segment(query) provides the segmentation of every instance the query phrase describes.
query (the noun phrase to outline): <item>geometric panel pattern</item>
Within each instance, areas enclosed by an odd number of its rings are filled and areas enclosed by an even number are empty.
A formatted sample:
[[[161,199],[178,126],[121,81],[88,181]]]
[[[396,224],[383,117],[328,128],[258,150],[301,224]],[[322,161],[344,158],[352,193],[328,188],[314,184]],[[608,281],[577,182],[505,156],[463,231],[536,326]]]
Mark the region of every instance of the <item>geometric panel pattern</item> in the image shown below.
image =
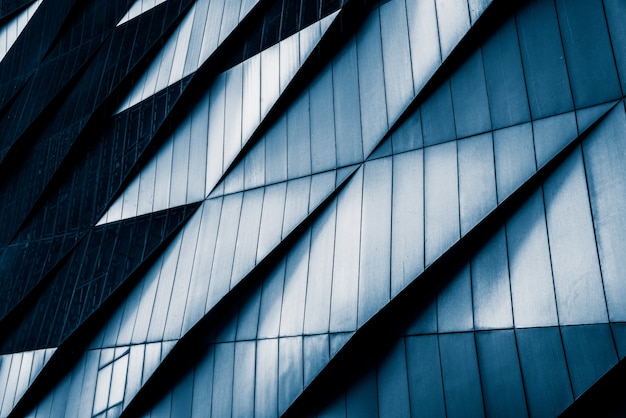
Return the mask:
[[[623,416],[626,404],[613,388],[623,376],[626,347],[626,196],[626,3],[618,0],[199,0],[19,0],[0,4],[0,40],[6,39],[0,63],[0,220],[0,416],[68,417],[169,416],[362,416],[552,416],[601,411]]]

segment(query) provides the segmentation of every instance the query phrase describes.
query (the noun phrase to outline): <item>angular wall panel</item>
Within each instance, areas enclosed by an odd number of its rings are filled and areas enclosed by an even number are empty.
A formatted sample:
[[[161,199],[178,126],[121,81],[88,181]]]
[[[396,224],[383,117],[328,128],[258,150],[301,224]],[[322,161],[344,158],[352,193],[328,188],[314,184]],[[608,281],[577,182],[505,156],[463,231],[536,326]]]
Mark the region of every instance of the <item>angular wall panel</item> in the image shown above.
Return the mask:
[[[0,318],[0,416],[333,416],[552,416],[578,408],[619,371],[626,348],[623,274],[626,135],[624,6],[617,0],[260,0],[92,0],[13,0],[0,4],[0,222],[0,271],[3,291]],[[619,414],[626,411],[623,400],[613,399]]]

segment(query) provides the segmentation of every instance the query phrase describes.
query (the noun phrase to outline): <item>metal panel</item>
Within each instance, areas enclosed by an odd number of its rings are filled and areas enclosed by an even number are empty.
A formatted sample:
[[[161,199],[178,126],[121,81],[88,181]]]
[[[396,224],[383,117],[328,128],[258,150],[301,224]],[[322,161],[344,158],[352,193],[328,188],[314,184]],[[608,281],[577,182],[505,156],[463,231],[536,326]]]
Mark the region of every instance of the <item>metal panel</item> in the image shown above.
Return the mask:
[[[439,335],[442,377],[445,396],[446,412],[447,417],[484,417],[484,410],[476,349],[473,333],[461,333],[459,334],[443,334]]]
[[[532,195],[529,199],[513,216],[506,224],[507,239],[514,321],[516,327],[545,326],[558,324],[548,242],[542,194],[541,190]]]
[[[579,147],[554,173],[544,184],[550,250],[559,318],[559,322],[564,325],[604,322],[608,321],[607,311],[597,251],[581,152]]]
[[[494,132],[494,148],[496,171],[496,181],[498,198],[498,202],[501,202],[526,181],[536,171],[531,123],[527,123],[500,130]]]
[[[626,283],[623,279],[623,273],[626,269],[626,255],[623,243],[626,236],[626,225],[622,208],[626,205],[626,167],[623,160],[626,155],[626,142],[623,137],[626,130],[626,119],[623,106],[619,104],[589,136],[583,144],[584,157],[591,204],[606,297],[610,321],[614,322],[626,320],[626,305],[624,298],[626,294]]]
[[[415,151],[393,156],[393,171],[391,227],[392,240],[391,263],[391,296],[395,295],[423,271],[424,267],[424,236],[423,151]]]
[[[410,409],[407,370],[407,359],[405,351],[405,343],[404,339],[399,339],[378,365],[377,376],[379,407],[379,417],[395,417],[410,416]]]
[[[608,32],[602,0],[581,0],[569,1],[558,0],[556,3],[563,45],[566,55],[567,64],[575,106],[580,108],[620,98],[620,87]]]
[[[411,416],[445,417],[446,415],[440,362],[438,337],[434,335],[414,337],[406,337],[407,369],[410,393],[411,411]]]
[[[500,228],[481,250],[471,258],[472,295],[474,310],[474,325],[476,329],[488,329],[509,328],[513,325],[511,293],[507,252],[506,234],[504,228]]]
[[[457,145],[455,141],[426,148],[424,153],[425,211],[425,261],[427,267],[434,261],[455,242],[460,238],[458,182],[457,167]]]
[[[386,88],[386,67],[383,71],[383,51],[381,37],[381,23],[378,12],[374,11],[366,20],[356,36],[358,65],[359,92],[364,155],[368,155],[387,131],[388,127]]]
[[[459,194],[461,235],[465,234],[496,207],[496,176],[494,163],[493,142],[491,133],[477,136],[458,141]]]
[[[367,162],[364,166],[363,195],[361,233],[360,263],[358,311],[358,322],[360,326],[364,323],[386,304],[390,297],[391,224],[391,207],[392,161],[390,157]]]
[[[439,36],[435,0],[426,0],[422,1],[410,1],[406,3],[411,53],[411,57],[415,92],[419,92],[439,66],[441,62],[441,53],[439,43]]]
[[[561,330],[569,372],[575,397],[580,396],[607,372],[617,364],[618,359],[609,324],[598,324],[566,327]]]
[[[455,124],[457,136],[461,138],[485,132],[491,130],[491,120],[488,102],[485,75],[483,65],[483,59],[480,49],[467,59],[453,74],[450,79],[454,111]]]
[[[561,340],[558,328],[531,328],[516,330],[522,372],[530,415],[534,417],[552,417],[557,415],[573,402],[573,397]]]
[[[526,79],[531,112],[533,119],[545,117],[572,110],[573,106],[572,98],[566,65],[563,59],[563,53],[556,12],[553,2],[541,0],[532,0],[525,5],[517,15],[518,28],[523,65]]]
[[[514,332],[510,330],[497,330],[499,331],[481,332],[476,334],[477,349],[483,388],[483,394],[485,402],[486,415],[494,417],[502,416],[519,417],[527,417],[528,415]]]
[[[409,46],[409,33],[407,17],[407,8],[404,0],[393,0],[380,6],[380,19],[383,49],[385,88],[390,122],[394,122],[413,96],[413,80],[410,61],[411,53]]]

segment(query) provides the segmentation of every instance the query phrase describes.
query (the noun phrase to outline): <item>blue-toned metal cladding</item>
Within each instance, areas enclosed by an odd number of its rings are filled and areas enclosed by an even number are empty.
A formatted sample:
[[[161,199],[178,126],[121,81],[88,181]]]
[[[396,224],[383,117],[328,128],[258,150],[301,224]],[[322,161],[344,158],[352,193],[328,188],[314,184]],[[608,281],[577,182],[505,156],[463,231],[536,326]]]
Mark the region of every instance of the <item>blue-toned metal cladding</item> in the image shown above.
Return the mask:
[[[163,416],[268,417],[541,416],[623,414],[626,406],[617,388],[624,377],[626,349],[626,170],[623,163],[626,153],[626,4],[620,0],[37,0],[0,3],[0,416],[67,417]]]

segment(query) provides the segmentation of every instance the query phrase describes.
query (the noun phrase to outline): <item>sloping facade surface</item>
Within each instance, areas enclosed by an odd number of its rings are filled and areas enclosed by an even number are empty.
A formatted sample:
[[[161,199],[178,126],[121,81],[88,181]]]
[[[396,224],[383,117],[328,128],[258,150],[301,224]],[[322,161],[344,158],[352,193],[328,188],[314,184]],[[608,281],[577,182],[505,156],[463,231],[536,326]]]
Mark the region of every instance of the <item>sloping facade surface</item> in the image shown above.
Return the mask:
[[[0,3],[0,417],[207,417],[409,417],[594,416],[624,413],[623,386],[626,371],[626,265],[626,1],[616,0],[16,0]]]

